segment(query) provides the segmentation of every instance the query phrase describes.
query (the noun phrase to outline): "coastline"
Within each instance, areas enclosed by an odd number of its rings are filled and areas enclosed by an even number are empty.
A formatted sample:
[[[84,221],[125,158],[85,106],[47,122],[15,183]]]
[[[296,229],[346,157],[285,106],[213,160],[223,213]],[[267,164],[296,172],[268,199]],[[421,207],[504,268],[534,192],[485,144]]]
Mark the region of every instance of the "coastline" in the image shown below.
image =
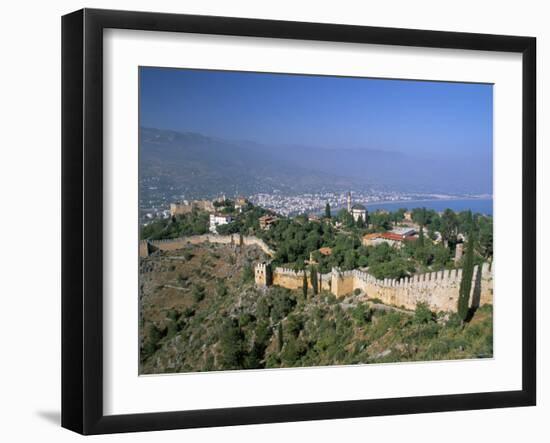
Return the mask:
[[[357,201],[366,206],[367,210],[372,209],[372,210],[385,209],[384,207],[392,207],[388,210],[394,211],[402,207],[408,210],[424,206],[428,209],[433,209],[440,212],[447,208],[443,207],[448,204],[449,209],[459,212],[463,210],[470,209],[475,213],[480,213],[492,216],[492,207],[493,197],[485,198],[460,198],[430,199],[396,200],[369,202]],[[480,206],[488,206],[483,208],[468,208],[469,203],[476,203]],[[334,210],[340,210],[346,206],[337,206]]]

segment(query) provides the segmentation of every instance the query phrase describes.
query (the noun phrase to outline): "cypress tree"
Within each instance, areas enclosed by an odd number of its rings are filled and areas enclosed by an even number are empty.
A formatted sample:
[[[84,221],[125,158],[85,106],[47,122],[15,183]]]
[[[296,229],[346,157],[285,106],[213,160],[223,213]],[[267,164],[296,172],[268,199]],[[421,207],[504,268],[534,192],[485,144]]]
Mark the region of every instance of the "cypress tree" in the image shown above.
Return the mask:
[[[468,233],[466,245],[466,251],[465,255],[461,281],[459,290],[458,305],[458,314],[462,320],[462,322],[465,322],[468,316],[469,310],[469,302],[473,276],[474,260],[474,241],[475,243],[473,224],[471,211],[468,211],[467,219],[468,229]]]
[[[310,279],[312,286],[313,295],[317,295],[318,293],[318,280],[317,271],[315,266],[312,266],[311,268],[310,275]]]
[[[284,342],[283,337],[283,329],[282,322],[280,322],[278,328],[278,348],[279,352],[281,352],[283,347]]]
[[[419,239],[419,247],[423,248],[424,246],[424,227],[426,223],[426,209],[423,207],[420,211],[418,217],[418,223],[420,224]]]
[[[331,218],[331,210],[330,205],[327,201],[325,208],[325,217],[329,219]]]
[[[428,256],[426,248],[425,249],[424,234],[423,225],[421,225],[419,233],[419,237],[416,244],[416,250],[414,254],[415,258],[424,265],[427,264],[427,260]]]
[[[266,266],[266,284],[267,286],[271,286],[273,283],[273,276],[271,263],[268,263]]]
[[[307,273],[305,269],[304,268],[303,275],[303,285],[302,290],[303,288],[303,293],[304,299],[308,300],[307,299],[308,294],[308,290]]]

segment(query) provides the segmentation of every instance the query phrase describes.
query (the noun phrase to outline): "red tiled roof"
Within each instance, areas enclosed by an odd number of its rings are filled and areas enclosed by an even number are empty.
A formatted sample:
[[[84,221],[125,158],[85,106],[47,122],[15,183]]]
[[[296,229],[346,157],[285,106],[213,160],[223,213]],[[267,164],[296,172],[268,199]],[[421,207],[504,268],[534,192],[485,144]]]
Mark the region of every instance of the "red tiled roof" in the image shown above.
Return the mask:
[[[403,240],[403,236],[401,235],[389,232],[386,232],[382,234],[381,237],[388,240],[398,241],[402,241]]]
[[[372,240],[378,238],[383,234],[380,233],[368,233],[370,234],[365,234],[363,237],[364,240]]]

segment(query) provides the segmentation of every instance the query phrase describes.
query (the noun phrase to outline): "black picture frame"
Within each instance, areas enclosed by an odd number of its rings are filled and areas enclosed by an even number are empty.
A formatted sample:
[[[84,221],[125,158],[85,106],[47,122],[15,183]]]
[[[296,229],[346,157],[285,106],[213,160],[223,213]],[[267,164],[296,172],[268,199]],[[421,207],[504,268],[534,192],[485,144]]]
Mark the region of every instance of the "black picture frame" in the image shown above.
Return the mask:
[[[64,16],[62,20],[62,426],[82,434],[96,434],[343,418],[525,406],[536,405],[536,117],[536,38],[526,37],[416,30],[207,16],[83,9]],[[103,410],[102,274],[103,194],[103,30],[110,28],[325,41],[522,53],[523,78],[522,117],[523,194],[522,271],[522,390],[510,391],[313,403],[117,415],[104,415]]]

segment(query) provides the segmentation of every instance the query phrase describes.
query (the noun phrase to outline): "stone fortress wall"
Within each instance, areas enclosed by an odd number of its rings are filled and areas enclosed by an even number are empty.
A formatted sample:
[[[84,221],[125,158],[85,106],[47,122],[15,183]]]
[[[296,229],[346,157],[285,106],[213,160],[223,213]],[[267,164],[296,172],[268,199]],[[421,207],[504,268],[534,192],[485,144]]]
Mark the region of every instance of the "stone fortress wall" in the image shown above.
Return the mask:
[[[208,243],[234,245],[240,245],[241,238],[239,234],[223,235],[205,234],[203,235],[195,235],[173,239],[159,240],[141,240],[139,246],[139,253],[140,257],[146,257],[156,250],[166,251],[171,251],[184,248],[186,245]],[[253,236],[243,236],[242,241],[244,246],[257,246],[266,254],[270,256],[274,256],[274,251],[262,240]]]
[[[303,285],[303,275],[304,271],[295,271],[291,269],[278,267],[274,269],[272,278],[273,280],[272,284],[275,285],[291,289],[301,289]],[[330,272],[326,274],[318,274],[318,290],[326,290],[330,291],[332,277]],[[306,275],[308,284],[308,288],[312,289],[312,284],[309,271]]]
[[[385,304],[411,309],[415,309],[417,303],[424,302],[434,311],[457,311],[460,282],[462,277],[462,269],[439,271],[416,275],[412,277],[398,280],[390,279],[378,280],[373,276],[364,271],[356,270],[340,272],[337,268],[333,268],[332,272],[318,275],[319,281],[319,288],[329,291],[337,297],[341,297],[350,294],[358,288],[368,298],[378,298]],[[493,275],[491,263],[484,263],[481,267],[475,266],[470,299],[470,306],[479,306],[493,303]],[[303,287],[303,271],[296,271],[285,268],[274,268],[271,273],[271,284],[291,289],[298,289]],[[260,263],[255,266],[255,281],[258,286],[266,286],[268,282],[266,276],[268,272],[266,263]],[[310,274],[307,273],[308,287],[311,289]]]
[[[460,284],[463,269],[447,270],[416,275],[412,277],[398,280],[390,279],[378,280],[367,272],[359,270],[343,271],[333,268],[331,273],[318,274],[318,289],[329,291],[337,297],[342,297],[351,293],[358,289],[368,298],[377,298],[386,304],[414,310],[418,302],[424,302],[434,311],[456,311]],[[205,234],[166,240],[140,241],[139,248],[140,257],[146,257],[157,250],[170,251],[184,248],[186,245],[207,243],[237,245],[241,242],[240,234],[224,235]],[[271,270],[266,263],[260,263],[255,266],[255,283],[259,286],[275,285],[291,289],[301,289],[303,284],[303,271],[295,271],[291,269],[278,267]],[[481,267],[475,266],[470,301],[470,305],[475,306],[493,303],[493,263],[484,263]],[[274,256],[274,251],[261,239],[251,236],[242,236],[242,243],[247,246],[258,246],[266,255]],[[312,288],[309,271],[307,272],[308,288]]]

